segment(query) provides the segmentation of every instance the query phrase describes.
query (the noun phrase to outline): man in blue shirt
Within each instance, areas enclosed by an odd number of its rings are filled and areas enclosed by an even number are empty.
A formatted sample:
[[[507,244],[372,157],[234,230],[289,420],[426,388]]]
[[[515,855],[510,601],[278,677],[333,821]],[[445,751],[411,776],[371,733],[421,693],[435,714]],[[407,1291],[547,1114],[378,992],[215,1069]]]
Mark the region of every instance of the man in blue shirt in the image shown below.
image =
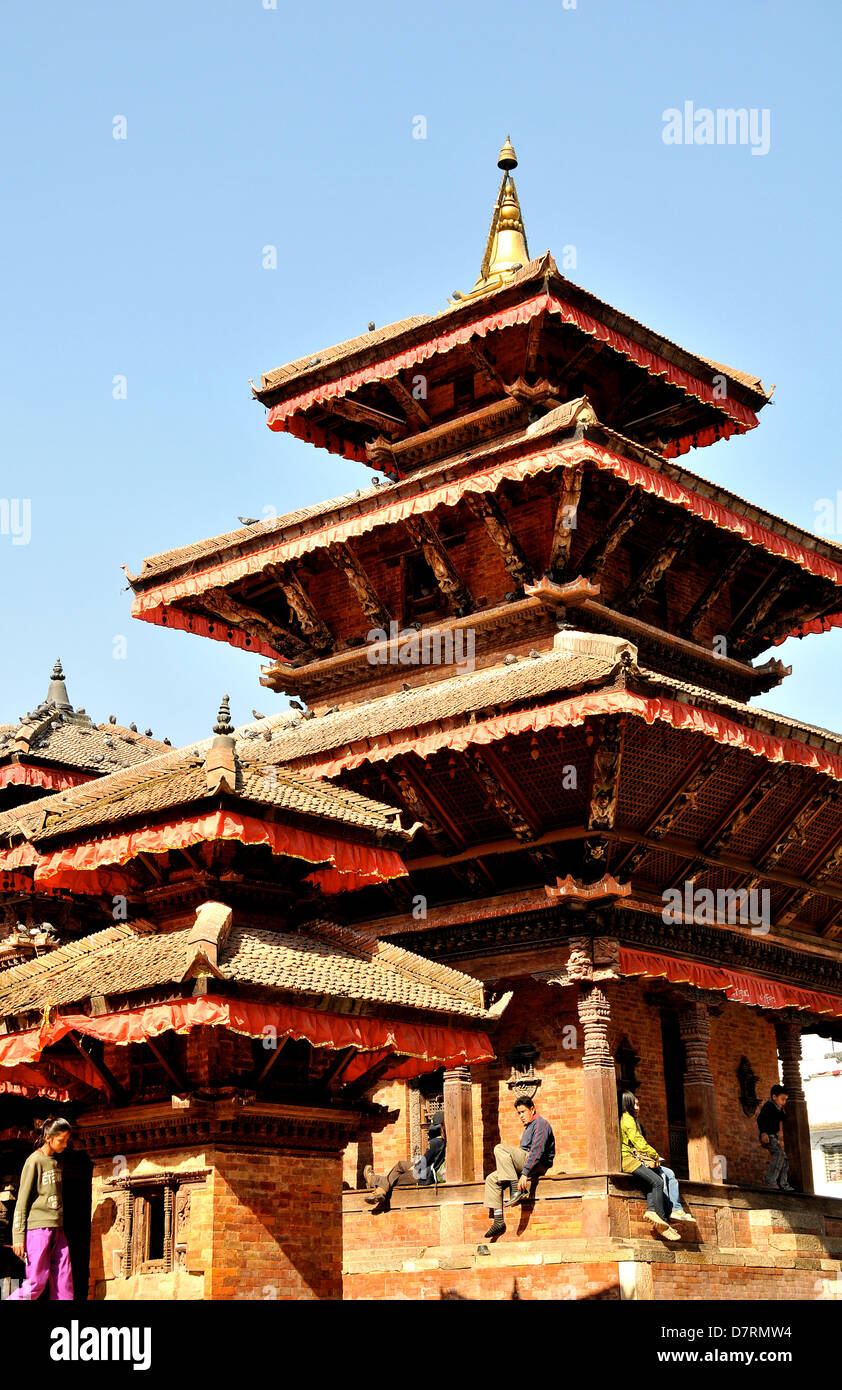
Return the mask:
[[[500,1144],[494,1147],[495,1171],[485,1179],[485,1200],[493,1220],[485,1238],[494,1238],[507,1230],[503,1218],[503,1187],[509,1186],[511,1193],[506,1205],[510,1207],[520,1203],[528,1192],[530,1182],[547,1172],[555,1159],[555,1143],[552,1129],[547,1121],[538,1114],[531,1100],[521,1095],[515,1102],[515,1108],[524,1127],[519,1146]]]

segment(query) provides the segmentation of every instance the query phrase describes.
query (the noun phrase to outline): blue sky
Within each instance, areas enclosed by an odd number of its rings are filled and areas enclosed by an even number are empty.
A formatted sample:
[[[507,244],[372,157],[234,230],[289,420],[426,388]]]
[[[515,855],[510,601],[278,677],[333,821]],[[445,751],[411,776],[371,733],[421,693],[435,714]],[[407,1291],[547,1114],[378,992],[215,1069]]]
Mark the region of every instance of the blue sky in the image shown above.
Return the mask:
[[[841,13],[834,3],[683,4],[613,0],[497,5],[493,3],[349,4],[145,0],[144,4],[19,5],[6,11],[0,63],[2,334],[0,341],[0,498],[31,500],[31,539],[25,546],[0,533],[0,599],[3,621],[0,722],[15,718],[43,697],[54,657],[64,658],[71,698],[99,720],[111,713],[179,743],[209,732],[221,692],[230,691],[235,720],[283,703],[258,685],[259,659],[219,644],[132,621],[121,563],[136,571],[145,555],[230,529],[239,514],[258,516],[340,494],[368,479],[368,471],[268,431],[247,380],[286,361],[411,313],[434,311],[476,279],[498,179],[495,154],[509,130],[521,161],[517,179],[532,254],[576,246],[576,281],[684,346],[777,383],[775,398],[752,435],[687,455],[689,467],[811,530],[819,502],[842,489],[834,411],[839,398],[838,83]],[[778,649],[795,671],[763,704],[837,729],[842,631]],[[745,146],[666,146],[663,112],[691,100],[696,106],[768,109],[772,146],[760,157]],[[262,248],[278,246],[278,270],[262,269]],[[427,139],[413,139],[415,116],[427,118]],[[112,399],[114,377],[126,377],[126,399]],[[114,117],[126,118],[126,140],[112,138]]]

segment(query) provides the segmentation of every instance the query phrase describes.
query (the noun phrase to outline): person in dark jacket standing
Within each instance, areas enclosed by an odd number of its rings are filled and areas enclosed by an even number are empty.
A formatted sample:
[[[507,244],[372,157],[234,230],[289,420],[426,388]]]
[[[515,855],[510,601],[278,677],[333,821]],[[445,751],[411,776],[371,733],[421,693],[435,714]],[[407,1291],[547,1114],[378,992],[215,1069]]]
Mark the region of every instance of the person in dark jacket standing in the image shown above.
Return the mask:
[[[377,1175],[371,1165],[367,1165],[364,1171],[364,1178],[370,1191],[365,1200],[368,1204],[381,1210],[387,1209],[392,1190],[397,1185],[431,1185],[441,1178],[446,1152],[446,1141],[443,1112],[439,1111],[432,1116],[428,1131],[428,1146],[424,1154],[415,1160],[401,1160],[385,1175]]]
[[[555,1143],[553,1131],[547,1120],[538,1114],[532,1101],[523,1095],[515,1101],[515,1108],[524,1127],[519,1146],[499,1144],[494,1148],[495,1170],[485,1180],[485,1201],[492,1219],[492,1225],[486,1233],[486,1239],[495,1237],[505,1232],[506,1228],[503,1218],[503,1186],[512,1189],[505,1206],[511,1207],[523,1201],[529,1189],[530,1183],[548,1171],[555,1159]]]
[[[788,1162],[780,1138],[780,1132],[783,1121],[783,1112],[788,1094],[782,1085],[773,1085],[770,1092],[770,1099],[764,1103],[757,1117],[760,1141],[769,1152],[769,1163],[763,1179],[764,1186],[791,1192],[795,1190],[788,1182]]]
[[[26,1263],[26,1278],[9,1300],[28,1301],[38,1299],[49,1281],[51,1301],[69,1301],[73,1300],[73,1285],[69,1250],[63,1227],[62,1178],[62,1155],[68,1143],[71,1127],[67,1120],[59,1118],[45,1122],[42,1133],[43,1143],[25,1162],[21,1176],[12,1229],[14,1253]]]

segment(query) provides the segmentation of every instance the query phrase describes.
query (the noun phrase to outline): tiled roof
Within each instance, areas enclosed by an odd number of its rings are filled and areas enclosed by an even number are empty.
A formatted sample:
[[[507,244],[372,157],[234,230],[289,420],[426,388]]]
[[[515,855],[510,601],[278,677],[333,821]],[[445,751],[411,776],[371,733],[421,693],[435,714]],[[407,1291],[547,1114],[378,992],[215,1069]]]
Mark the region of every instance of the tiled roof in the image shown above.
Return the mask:
[[[487,1019],[481,983],[456,971],[350,929],[319,921],[293,934],[234,924],[220,951],[217,966],[224,978],[242,985],[301,995],[339,997],[368,1004]],[[43,1008],[46,1003],[64,1008],[96,995],[127,994],[182,980],[193,956],[188,944],[191,928],[158,935],[137,936],[124,926],[114,926],[0,973],[0,1017]]]
[[[206,799],[209,795],[203,767],[204,757],[209,741],[187,749],[174,750],[135,769],[127,770],[0,814],[0,835],[20,833],[35,843],[96,827],[108,828],[133,818],[146,818]],[[255,749],[255,741],[243,739],[238,746],[234,798],[298,815],[354,827],[402,834],[397,809],[340,787],[269,764]]]
[[[552,255],[549,251],[526,264],[518,273],[501,286],[476,299],[467,300],[433,315],[423,315],[397,321],[373,332],[298,359],[262,375],[260,390],[254,392],[260,399],[294,383],[299,390],[304,379],[312,377],[315,383],[326,369],[349,358],[344,370],[349,372],[353,358],[360,358],[373,347],[392,345],[396,349],[400,338],[411,336],[420,342],[428,335],[413,330],[432,327],[437,334],[457,326],[462,318],[486,314],[501,299],[511,299],[511,291],[548,275],[577,303],[600,321],[662,355],[683,359],[680,364],[688,368],[714,367],[765,401],[767,394],[757,376],[725,366],[682,347],[562,276]],[[325,373],[331,380],[338,374],[333,371]],[[378,360],[380,355],[372,355],[372,360]]]
[[[294,539],[325,523],[321,519],[335,521],[380,510],[394,501],[426,492],[443,476],[453,477],[453,471],[468,463],[485,460],[502,450],[513,450],[519,445],[533,446],[544,430],[549,434],[562,428],[552,411],[542,421],[498,439],[486,440],[418,469],[403,481],[371,486],[266,521],[148,557],[143,561],[138,576],[125,571],[136,593],[177,572],[192,573],[220,560],[233,560],[264,548],[267,544]],[[644,455],[646,464],[697,493],[754,520],[778,534],[835,559],[842,555],[842,547],[759,507],[671,460],[667,460],[598,422],[594,429],[602,431],[610,446],[622,453],[634,450],[632,457]]]
[[[11,758],[16,751],[25,762],[41,762],[93,774],[105,774],[122,768],[133,767],[167,748],[163,742],[110,723],[99,725],[79,721],[73,716],[62,718],[59,711],[50,719],[35,724],[25,723],[0,727],[0,763]],[[31,731],[32,737],[26,750],[16,747],[16,739]]]

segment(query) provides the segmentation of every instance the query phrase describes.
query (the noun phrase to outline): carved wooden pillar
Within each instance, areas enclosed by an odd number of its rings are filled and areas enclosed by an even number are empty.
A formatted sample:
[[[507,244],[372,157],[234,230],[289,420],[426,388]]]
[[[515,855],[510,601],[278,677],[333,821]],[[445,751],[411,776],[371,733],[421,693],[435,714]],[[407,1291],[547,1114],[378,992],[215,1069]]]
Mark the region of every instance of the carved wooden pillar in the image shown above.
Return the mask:
[[[620,1171],[620,1144],[615,1063],[609,1046],[608,1033],[610,1014],[610,1001],[600,984],[581,981],[578,1003],[578,1012],[583,1034],[583,1076],[588,1169],[595,1173],[615,1173]]]
[[[801,1021],[789,1015],[775,1020],[777,1047],[782,1069],[782,1082],[788,1095],[783,1114],[783,1136],[789,1167],[789,1183],[804,1193],[814,1193],[812,1160],[807,1105],[803,1089],[801,1071],[802,1044]]]
[[[707,1003],[703,998],[693,997],[679,1013],[679,1024],[681,1037],[685,1050],[685,1069],[684,1086],[687,1138],[689,1180],[709,1183],[722,1181],[721,1168],[714,1162],[719,1151],[718,1117],[714,1080],[709,1064],[710,1020]]]
[[[447,1145],[446,1156],[446,1177],[449,1182],[456,1181],[471,1182],[475,1181],[472,1111],[472,1091],[470,1069],[467,1065],[444,1071],[444,1119]]]

